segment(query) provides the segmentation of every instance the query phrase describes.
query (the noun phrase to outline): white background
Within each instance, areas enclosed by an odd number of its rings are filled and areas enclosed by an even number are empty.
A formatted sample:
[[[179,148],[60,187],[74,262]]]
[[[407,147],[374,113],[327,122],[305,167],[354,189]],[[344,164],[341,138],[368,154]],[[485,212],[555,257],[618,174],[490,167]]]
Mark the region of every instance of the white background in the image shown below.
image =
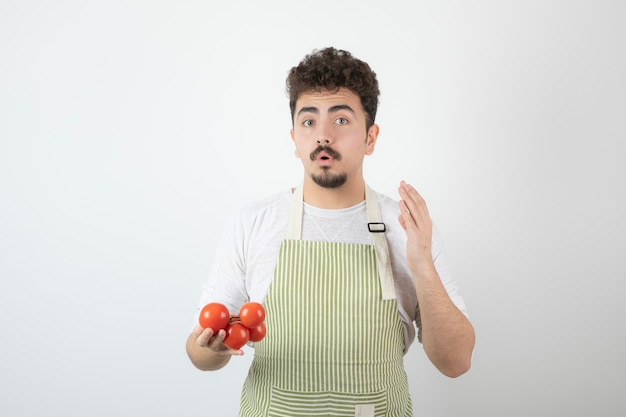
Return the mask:
[[[478,337],[472,371],[456,380],[439,376],[416,343],[406,358],[417,416],[617,416],[626,413],[623,385],[626,346],[624,294],[626,231],[626,3],[622,1],[362,1],[271,2],[153,1],[3,1],[0,11],[0,416],[235,416],[240,389],[252,351],[217,373],[202,373],[191,366],[183,348],[224,220],[235,207],[299,183],[302,173],[287,131],[291,128],[284,82],[288,69],[313,49],[331,45],[349,50],[372,65],[383,90],[377,121],[382,128],[376,152],[366,160],[365,175],[371,187],[395,197],[397,183],[404,178],[421,190],[442,233],[456,280],[462,287]]]

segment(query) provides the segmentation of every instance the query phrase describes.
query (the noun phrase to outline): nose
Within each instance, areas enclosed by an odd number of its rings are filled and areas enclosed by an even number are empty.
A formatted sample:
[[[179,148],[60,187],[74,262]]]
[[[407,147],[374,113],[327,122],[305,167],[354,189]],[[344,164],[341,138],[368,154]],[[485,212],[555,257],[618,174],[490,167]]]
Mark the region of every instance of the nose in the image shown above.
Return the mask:
[[[333,140],[333,126],[328,124],[331,122],[324,120],[318,123],[316,131],[314,133],[317,138],[318,145],[323,146],[329,146]]]

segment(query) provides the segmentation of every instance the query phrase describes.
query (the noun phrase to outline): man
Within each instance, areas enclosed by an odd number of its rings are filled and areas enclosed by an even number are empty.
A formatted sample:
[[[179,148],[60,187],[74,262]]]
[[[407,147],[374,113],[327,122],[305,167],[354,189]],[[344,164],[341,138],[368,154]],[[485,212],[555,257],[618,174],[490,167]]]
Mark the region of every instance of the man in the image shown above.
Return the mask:
[[[287,81],[293,125],[291,133],[296,155],[303,163],[304,175],[301,185],[244,207],[228,225],[211,276],[203,292],[200,307],[209,302],[222,302],[234,313],[247,301],[260,301],[266,308],[267,337],[255,345],[254,358],[242,392],[240,416],[338,415],[344,416],[413,416],[403,356],[415,338],[415,329],[429,359],[443,374],[454,378],[468,371],[474,344],[474,331],[466,315],[464,303],[454,282],[450,279],[439,237],[433,227],[425,202],[412,186],[401,180],[398,202],[371,190],[363,179],[363,157],[373,154],[380,128],[375,122],[379,91],[376,75],[367,64],[345,51],[329,48],[312,52],[290,71]],[[195,327],[187,342],[187,352],[193,364],[202,371],[223,368],[232,357],[244,353],[224,346],[225,332]]]

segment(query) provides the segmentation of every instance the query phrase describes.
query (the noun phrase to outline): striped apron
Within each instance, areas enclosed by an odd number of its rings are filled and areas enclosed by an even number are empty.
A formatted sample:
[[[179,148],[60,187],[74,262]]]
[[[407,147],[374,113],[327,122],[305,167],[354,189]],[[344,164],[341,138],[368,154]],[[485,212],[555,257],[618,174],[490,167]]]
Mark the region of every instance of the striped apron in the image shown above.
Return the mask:
[[[273,279],[265,300],[267,335],[261,342],[256,343],[254,357],[242,391],[240,417],[291,416],[311,417],[318,416],[383,416],[412,417],[412,408],[403,360],[404,340],[402,326],[393,292],[393,279],[377,259],[381,257],[389,265],[388,249],[373,237],[385,233],[372,233],[374,245],[352,244],[301,240],[302,198],[301,189],[296,189],[290,215],[288,239],[282,242]],[[369,222],[382,226],[375,195],[368,187],[366,195]]]

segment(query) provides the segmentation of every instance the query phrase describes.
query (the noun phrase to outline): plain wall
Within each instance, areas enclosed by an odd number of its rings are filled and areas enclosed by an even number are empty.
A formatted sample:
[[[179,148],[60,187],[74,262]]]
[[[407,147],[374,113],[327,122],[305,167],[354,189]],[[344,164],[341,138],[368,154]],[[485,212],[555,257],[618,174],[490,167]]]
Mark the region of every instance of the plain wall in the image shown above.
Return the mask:
[[[626,414],[623,384],[626,346],[624,292],[626,236],[626,3],[622,1],[355,1],[282,2],[140,1],[6,1],[0,5],[0,416],[234,416],[252,350],[219,372],[203,373],[192,367],[183,348],[225,219],[237,206],[300,183],[302,173],[289,136],[291,124],[283,83],[289,68],[314,49],[330,45],[349,50],[369,63],[378,74],[382,92],[377,120],[382,129],[375,153],[365,161],[365,176],[372,187],[395,198],[400,179],[413,183],[424,196],[445,243],[454,276],[461,287],[478,336],[472,371],[456,380],[439,375],[416,343],[405,357],[417,416],[613,416]]]

